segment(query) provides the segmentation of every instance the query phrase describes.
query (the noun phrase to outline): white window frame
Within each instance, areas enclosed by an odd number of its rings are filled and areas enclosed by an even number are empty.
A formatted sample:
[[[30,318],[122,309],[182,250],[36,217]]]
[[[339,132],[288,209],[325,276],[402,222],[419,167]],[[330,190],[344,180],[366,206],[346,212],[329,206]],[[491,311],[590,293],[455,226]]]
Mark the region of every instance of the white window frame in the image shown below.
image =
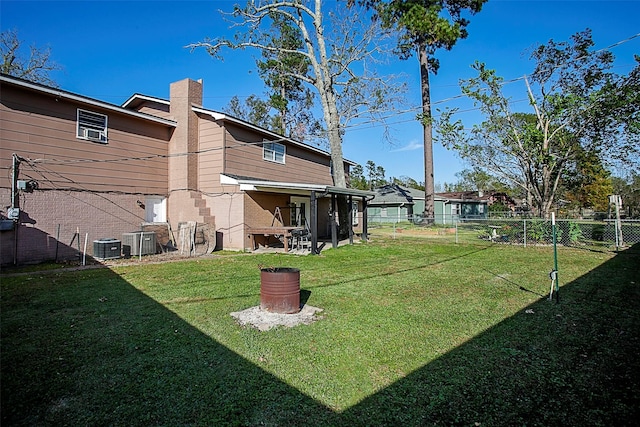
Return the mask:
[[[451,206],[451,214],[454,215],[461,215],[461,209],[462,205],[459,203],[452,203]]]
[[[263,159],[269,161],[277,163],[285,164],[286,152],[286,146],[275,142],[263,141]]]
[[[77,108],[77,127],[76,138],[106,144],[108,140],[107,137],[107,129],[108,117],[103,114]]]

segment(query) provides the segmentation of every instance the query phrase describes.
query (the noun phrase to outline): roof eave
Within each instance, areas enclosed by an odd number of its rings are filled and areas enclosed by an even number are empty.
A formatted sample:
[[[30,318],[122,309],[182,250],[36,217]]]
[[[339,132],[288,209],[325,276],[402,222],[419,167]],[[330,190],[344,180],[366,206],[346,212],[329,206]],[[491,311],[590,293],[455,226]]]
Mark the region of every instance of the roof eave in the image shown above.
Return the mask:
[[[322,193],[348,195],[360,197],[375,197],[376,193],[369,191],[317,184],[297,183],[258,180],[238,179],[221,173],[220,178],[221,184],[238,185],[242,191],[294,191],[311,193],[313,191]]]
[[[330,156],[330,153],[321,149],[283,136],[253,124],[226,114],[200,107],[193,106],[192,109],[195,112],[211,116],[214,120],[219,121],[221,120],[230,122],[240,126],[246,127],[269,136],[278,140],[285,141],[291,144],[307,150],[313,151],[326,156]],[[345,163],[347,163],[352,166],[358,164],[348,159],[343,159]]]
[[[117,105],[108,103],[79,95],[59,89],[54,88],[27,81],[2,74],[0,77],[0,82],[51,95],[61,99],[65,99],[79,103],[111,111],[139,118],[145,120],[161,124],[170,127],[174,127],[178,124],[174,121],[130,110]]]

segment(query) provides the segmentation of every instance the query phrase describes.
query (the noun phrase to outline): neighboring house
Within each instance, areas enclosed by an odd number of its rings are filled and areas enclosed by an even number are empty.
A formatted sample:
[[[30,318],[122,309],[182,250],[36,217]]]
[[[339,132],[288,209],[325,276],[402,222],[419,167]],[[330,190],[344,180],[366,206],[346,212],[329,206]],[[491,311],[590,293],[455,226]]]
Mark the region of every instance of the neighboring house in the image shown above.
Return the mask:
[[[487,218],[488,206],[491,201],[491,194],[480,191],[465,191],[463,192],[453,192],[437,193],[436,195],[441,201],[441,212],[436,207],[437,219],[441,218],[443,224],[452,223],[462,219],[472,219]]]
[[[371,222],[385,222],[394,223],[412,221],[422,217],[425,205],[425,197],[424,190],[403,187],[395,184],[390,184],[376,189],[376,198],[368,204],[368,214]],[[434,197],[434,219],[436,224],[452,224],[460,219],[481,218],[487,218],[487,207],[496,200],[501,200],[490,194],[469,191],[463,192],[436,193]]]
[[[325,151],[290,139],[202,106],[202,83],[187,79],[171,84],[169,100],[136,94],[120,106],[0,74],[0,195],[2,199],[1,264],[36,262],[76,258],[88,240],[87,253],[92,254],[92,241],[104,238],[120,239],[124,233],[145,229],[164,229],[166,239],[161,244],[178,248],[194,244],[198,237],[183,233],[186,224],[194,224],[201,232],[200,237],[214,242],[219,249],[251,250],[254,243],[266,245],[273,236],[251,234],[257,228],[298,225],[311,229],[315,251],[318,238],[331,237],[336,196],[349,197],[354,231],[366,237],[365,205],[374,193],[333,187],[330,154]],[[347,174],[352,161],[343,165]]]
[[[370,221],[378,223],[394,223],[406,221],[413,217],[414,209],[414,201],[409,189],[400,186],[396,184],[389,184],[375,189],[376,196],[368,205],[367,213]]]

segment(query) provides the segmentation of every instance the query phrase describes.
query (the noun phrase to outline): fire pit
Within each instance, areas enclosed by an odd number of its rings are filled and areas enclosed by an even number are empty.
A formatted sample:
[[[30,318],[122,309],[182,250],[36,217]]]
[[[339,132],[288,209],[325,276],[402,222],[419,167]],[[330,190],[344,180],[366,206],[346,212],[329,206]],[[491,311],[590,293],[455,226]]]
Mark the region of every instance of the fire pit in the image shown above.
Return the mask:
[[[260,307],[263,310],[274,313],[287,314],[292,314],[300,312],[300,270],[295,268],[281,267],[273,267],[271,268],[261,268]]]

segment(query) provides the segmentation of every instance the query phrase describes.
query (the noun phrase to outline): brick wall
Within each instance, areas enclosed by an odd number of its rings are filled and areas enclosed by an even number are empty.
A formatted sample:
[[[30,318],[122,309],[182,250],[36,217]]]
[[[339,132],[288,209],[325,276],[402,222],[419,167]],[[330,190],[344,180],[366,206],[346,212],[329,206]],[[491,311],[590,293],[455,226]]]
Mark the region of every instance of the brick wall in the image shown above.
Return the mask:
[[[37,263],[56,259],[56,251],[58,261],[79,259],[78,250],[83,253],[85,237],[87,237],[87,255],[93,255],[93,241],[103,238],[113,238],[121,240],[123,233],[140,230],[145,218],[144,209],[137,205],[137,200],[144,201],[144,195],[129,195],[51,190],[20,194],[21,215],[18,228],[13,231],[1,231],[0,236],[0,261],[2,265],[12,265],[16,254],[18,264]],[[0,200],[10,200],[10,190],[0,188]],[[17,232],[17,252],[14,251],[14,240]]]

